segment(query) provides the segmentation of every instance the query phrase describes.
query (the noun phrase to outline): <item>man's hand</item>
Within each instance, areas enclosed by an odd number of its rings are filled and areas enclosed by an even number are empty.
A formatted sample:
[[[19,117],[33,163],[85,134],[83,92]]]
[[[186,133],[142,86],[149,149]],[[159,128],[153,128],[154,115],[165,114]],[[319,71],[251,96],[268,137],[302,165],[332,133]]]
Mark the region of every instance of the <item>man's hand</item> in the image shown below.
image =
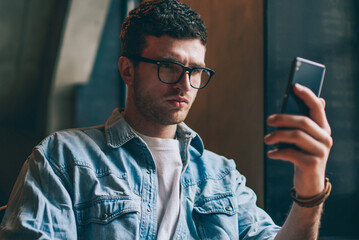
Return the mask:
[[[268,126],[277,127],[277,130],[265,136],[265,143],[273,145],[280,143],[287,143],[296,145],[299,149],[290,148],[284,149],[276,149],[268,152],[269,158],[282,160],[292,162],[295,168],[294,177],[294,186],[299,198],[310,198],[322,193],[324,189],[325,171],[329,153],[333,143],[331,136],[331,130],[326,117],[324,99],[316,97],[314,93],[309,89],[303,86],[296,84],[293,89],[295,94],[306,103],[309,109],[309,117],[303,116],[283,114],[277,114],[270,116],[267,120]],[[319,227],[322,209],[322,205],[310,208],[301,207],[297,204],[293,204],[292,208],[282,228],[278,233],[275,239],[280,240],[284,239],[299,240],[313,240],[318,238]]]
[[[279,129],[267,135],[264,139],[266,144],[274,145],[280,143],[288,143],[296,145],[300,150],[291,148],[283,149],[276,149],[268,152],[268,158],[277,159],[291,162],[295,165],[294,182],[294,186],[299,197],[304,198],[312,197],[320,193],[324,190],[324,186],[325,172],[328,156],[333,143],[331,136],[331,130],[326,117],[325,108],[325,100],[317,97],[311,90],[303,86],[296,84],[293,90],[296,95],[305,102],[309,109],[309,117],[296,115],[280,114],[271,115],[267,120],[268,126],[287,129]]]

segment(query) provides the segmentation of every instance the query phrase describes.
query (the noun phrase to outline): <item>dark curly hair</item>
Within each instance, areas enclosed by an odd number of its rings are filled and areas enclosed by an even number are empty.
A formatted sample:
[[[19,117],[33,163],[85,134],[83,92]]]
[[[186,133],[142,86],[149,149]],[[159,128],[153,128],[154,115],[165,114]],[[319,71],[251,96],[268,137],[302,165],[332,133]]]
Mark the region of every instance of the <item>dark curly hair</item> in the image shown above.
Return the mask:
[[[128,17],[124,21],[122,25],[121,38],[121,48],[123,56],[140,56],[146,45],[145,36],[154,36],[159,37],[166,35],[178,39],[199,39],[206,46],[207,38],[206,26],[198,13],[185,4],[181,3],[176,0],[154,0],[143,2],[130,12]]]

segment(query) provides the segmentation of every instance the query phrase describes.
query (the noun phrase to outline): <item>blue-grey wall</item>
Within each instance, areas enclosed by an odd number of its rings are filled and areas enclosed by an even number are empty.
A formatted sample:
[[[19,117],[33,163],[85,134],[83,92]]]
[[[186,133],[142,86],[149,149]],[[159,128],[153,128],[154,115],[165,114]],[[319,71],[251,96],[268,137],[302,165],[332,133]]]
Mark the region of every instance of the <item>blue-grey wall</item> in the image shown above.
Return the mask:
[[[359,213],[359,124],[359,109],[357,105],[359,98],[359,86],[358,82],[359,64],[359,2],[355,0],[338,1],[330,0],[306,0],[298,1],[276,0],[275,1],[266,1],[266,32],[265,37],[266,51],[265,99],[266,115],[279,112],[287,83],[291,61],[296,56],[307,58],[325,64],[327,68],[322,93],[327,102],[326,109],[329,122],[332,128],[332,135],[334,143],[327,166],[327,175],[333,185],[332,193],[325,205],[325,210],[322,221],[321,239],[359,239],[358,217]],[[291,164],[266,159],[266,208],[278,224],[282,224],[292,203],[289,192],[292,185],[293,168]]]

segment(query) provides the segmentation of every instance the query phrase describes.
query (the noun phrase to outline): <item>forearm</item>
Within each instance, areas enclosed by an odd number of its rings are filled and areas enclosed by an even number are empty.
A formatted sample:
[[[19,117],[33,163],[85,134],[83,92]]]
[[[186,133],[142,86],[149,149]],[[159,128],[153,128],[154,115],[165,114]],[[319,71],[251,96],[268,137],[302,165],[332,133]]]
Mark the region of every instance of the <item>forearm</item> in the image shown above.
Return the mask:
[[[285,240],[289,239],[294,240],[298,239],[299,240],[314,240],[318,239],[318,235],[323,206],[323,204],[315,207],[309,208],[301,207],[294,203],[291,210],[282,228],[276,236],[275,240]]]

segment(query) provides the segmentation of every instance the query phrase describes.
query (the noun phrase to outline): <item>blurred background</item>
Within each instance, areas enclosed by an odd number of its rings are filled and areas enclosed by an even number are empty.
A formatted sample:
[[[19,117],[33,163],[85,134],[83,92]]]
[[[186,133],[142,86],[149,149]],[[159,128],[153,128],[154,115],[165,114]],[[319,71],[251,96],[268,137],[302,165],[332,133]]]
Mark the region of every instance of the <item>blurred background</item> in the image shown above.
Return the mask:
[[[266,116],[280,111],[283,95],[285,91],[292,58],[299,56],[326,64],[327,71],[322,93],[327,102],[327,115],[333,131],[334,144],[327,168],[327,175],[333,184],[333,191],[325,206],[320,239],[359,239],[359,230],[356,226],[359,213],[359,178],[357,173],[359,169],[359,111],[357,104],[359,97],[358,69],[359,65],[359,2],[355,0],[310,0],[294,1],[278,0],[274,1],[264,0],[182,0],[200,13],[208,28],[208,39],[206,64],[217,72],[207,87],[200,91],[186,123],[199,133],[204,141],[206,148],[235,160],[239,171],[246,176],[248,185],[256,191],[259,205],[267,210],[277,224],[282,224],[289,210],[291,202],[289,192],[292,185],[293,168],[290,164],[267,159],[264,153],[268,150],[263,143],[263,136],[272,130],[265,125]],[[126,89],[117,71],[117,61],[121,53],[119,37],[122,21],[127,14],[141,0],[0,0],[0,206],[5,205],[22,165],[34,146],[53,131],[67,128],[91,126],[104,123],[114,108],[125,105]]]

